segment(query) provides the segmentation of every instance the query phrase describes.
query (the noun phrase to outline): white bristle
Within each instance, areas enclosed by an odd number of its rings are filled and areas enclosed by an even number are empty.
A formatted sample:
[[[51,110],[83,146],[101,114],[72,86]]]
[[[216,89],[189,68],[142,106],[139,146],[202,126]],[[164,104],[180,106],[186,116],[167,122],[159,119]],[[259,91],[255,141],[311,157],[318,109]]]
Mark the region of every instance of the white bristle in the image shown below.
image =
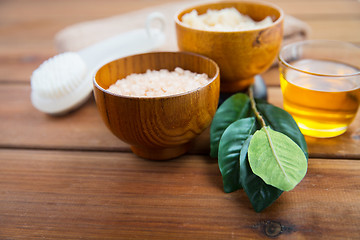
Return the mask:
[[[76,53],[70,52],[57,55],[49,59],[40,65],[39,68],[34,71],[31,77],[31,84],[32,90],[40,96],[47,98],[58,98],[66,95],[72,92],[75,88],[81,84],[84,79],[86,75],[87,71],[86,65],[80,56]]]
[[[148,51],[159,46],[164,43],[165,39],[164,28],[158,29],[152,29],[150,26],[152,21],[159,19],[165,25],[164,18],[157,13],[153,13],[149,15],[147,22],[147,29],[138,29],[125,33],[119,34],[82,49],[76,53],[72,52],[63,53],[49,59],[39,66],[33,73],[31,77],[31,100],[34,107],[43,112],[50,114],[59,115],[64,114],[76,108],[84,103],[92,93],[93,87],[94,74],[99,67],[110,61],[129,55]]]

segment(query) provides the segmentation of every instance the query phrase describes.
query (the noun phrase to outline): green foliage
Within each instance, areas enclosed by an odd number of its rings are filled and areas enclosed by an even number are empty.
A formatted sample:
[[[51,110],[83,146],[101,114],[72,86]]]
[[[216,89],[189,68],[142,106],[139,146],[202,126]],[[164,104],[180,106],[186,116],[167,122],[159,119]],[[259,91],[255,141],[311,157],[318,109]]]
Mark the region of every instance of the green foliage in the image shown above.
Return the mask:
[[[279,132],[273,130],[268,127],[264,127],[260,130],[256,131],[253,137],[248,150],[249,163],[252,170],[256,175],[263,179],[266,183],[284,191],[290,191],[302,180],[306,173],[307,169],[307,159],[299,146],[287,136]]]
[[[274,130],[282,133],[286,135],[292,139],[303,151],[308,159],[308,154],[306,141],[297,124],[290,114],[284,110],[273,105],[266,103],[259,103],[256,105],[258,110],[261,114],[267,125],[271,127]]]
[[[256,212],[260,212],[268,206],[272,204],[282,193],[283,191],[277,188],[267,184],[259,177],[253,173],[248,161],[248,157],[247,153],[250,142],[252,135],[244,143],[240,153],[240,181],[244,190],[249,198],[251,203],[253,207]]]
[[[218,157],[219,168],[223,178],[224,192],[231,192],[241,188],[246,192],[255,210],[260,211],[273,203],[281,194],[283,190],[287,191],[292,189],[305,176],[307,169],[307,146],[305,140],[293,118],[285,111],[265,102],[257,102],[246,94],[238,93],[227,99],[219,108],[212,123],[210,131],[210,155],[213,157]],[[281,168],[286,170],[284,175],[276,176]],[[280,167],[275,167],[275,165],[281,163]],[[266,136],[266,130],[271,133]],[[282,149],[289,147],[289,151]],[[272,148],[270,143],[276,146]],[[252,166],[256,166],[255,171]],[[265,151],[265,155],[261,153]],[[262,133],[265,133],[265,138]]]
[[[242,146],[245,141],[255,130],[255,118],[251,117],[238,120],[231,124],[224,132],[221,138],[219,145],[219,151],[218,160],[219,168],[221,172],[223,180],[224,190],[226,192],[232,192],[242,187],[241,186],[239,175],[239,157]]]
[[[249,117],[250,105],[250,100],[248,96],[244,94],[236,94],[223,103],[218,109],[213,119],[212,124],[210,130],[210,145],[211,147],[210,156],[214,158],[218,157],[218,151],[220,139],[226,128],[231,124],[237,120],[243,118]]]

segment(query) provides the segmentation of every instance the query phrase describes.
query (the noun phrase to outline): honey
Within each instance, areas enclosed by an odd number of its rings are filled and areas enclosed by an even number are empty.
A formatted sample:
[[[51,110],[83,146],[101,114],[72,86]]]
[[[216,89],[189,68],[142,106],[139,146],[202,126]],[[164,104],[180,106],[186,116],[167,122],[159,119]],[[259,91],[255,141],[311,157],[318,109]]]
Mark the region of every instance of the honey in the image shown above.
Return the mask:
[[[292,115],[304,135],[319,137],[331,137],[339,135],[345,132],[348,126],[354,119],[358,110],[360,101],[360,80],[359,69],[353,67],[342,63],[322,60],[303,59],[289,64],[297,69],[280,67],[280,81],[283,94],[283,99],[284,109]]]

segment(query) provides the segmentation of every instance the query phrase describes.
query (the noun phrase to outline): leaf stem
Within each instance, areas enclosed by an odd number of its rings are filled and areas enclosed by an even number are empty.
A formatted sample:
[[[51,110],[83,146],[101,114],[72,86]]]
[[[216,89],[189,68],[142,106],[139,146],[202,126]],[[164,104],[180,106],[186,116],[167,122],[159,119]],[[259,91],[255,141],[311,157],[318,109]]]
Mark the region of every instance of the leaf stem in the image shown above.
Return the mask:
[[[256,105],[253,93],[253,86],[252,84],[249,88],[249,96],[251,104],[252,109],[259,123],[260,123],[262,127],[266,127],[266,124],[263,118],[259,112],[256,107]]]

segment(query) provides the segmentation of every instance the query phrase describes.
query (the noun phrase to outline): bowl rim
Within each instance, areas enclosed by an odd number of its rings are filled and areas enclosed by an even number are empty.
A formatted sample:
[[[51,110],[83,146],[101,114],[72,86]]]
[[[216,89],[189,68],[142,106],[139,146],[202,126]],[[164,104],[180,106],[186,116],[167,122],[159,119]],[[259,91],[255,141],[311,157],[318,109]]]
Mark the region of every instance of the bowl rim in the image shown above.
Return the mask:
[[[144,53],[134,54],[118,58],[114,60],[108,62],[98,67],[93,76],[93,85],[104,93],[117,97],[132,99],[157,99],[170,98],[174,98],[186,95],[200,90],[204,88],[213,83],[216,79],[220,78],[220,68],[216,62],[210,58],[196,53],[185,51],[153,51],[155,52],[150,52]],[[121,59],[129,58],[137,56],[145,55],[162,54],[170,54],[168,53],[177,55],[179,54],[192,55],[196,57],[198,57],[210,62],[211,64],[215,66],[216,72],[214,76],[208,81],[208,83],[202,86],[189,91],[183,92],[176,94],[161,96],[134,96],[122,95],[113,93],[102,87],[97,83],[96,76],[99,70],[105,66],[113,62],[117,61]],[[220,79],[219,80],[219,84],[220,83]]]
[[[176,24],[187,29],[190,29],[194,31],[210,33],[232,34],[237,33],[241,33],[259,31],[272,27],[282,22],[284,18],[284,11],[278,6],[277,5],[270,2],[261,1],[255,0],[254,1],[250,0],[242,0],[236,1],[226,0],[224,1],[214,1],[193,5],[188,6],[181,9],[176,12],[174,18]],[[253,29],[243,30],[229,31],[207,30],[199,29],[190,27],[186,25],[180,20],[179,19],[179,15],[188,10],[192,8],[194,9],[200,7],[206,6],[209,5],[226,4],[230,4],[233,3],[240,3],[255,4],[272,7],[273,8],[277,10],[280,14],[279,18],[271,24],[271,25],[259,28]]]
[[[360,70],[354,73],[348,74],[329,74],[312,72],[304,70],[294,66],[282,57],[282,55],[283,51],[287,50],[290,48],[295,47],[300,45],[315,44],[326,43],[344,45],[359,49],[360,51],[360,47],[355,44],[348,42],[336,40],[316,39],[311,39],[309,40],[305,40],[292,43],[290,43],[282,47],[279,52],[277,58],[279,62],[279,63],[284,65],[290,69],[310,75],[317,76],[336,78],[343,77],[352,77],[360,75]]]

